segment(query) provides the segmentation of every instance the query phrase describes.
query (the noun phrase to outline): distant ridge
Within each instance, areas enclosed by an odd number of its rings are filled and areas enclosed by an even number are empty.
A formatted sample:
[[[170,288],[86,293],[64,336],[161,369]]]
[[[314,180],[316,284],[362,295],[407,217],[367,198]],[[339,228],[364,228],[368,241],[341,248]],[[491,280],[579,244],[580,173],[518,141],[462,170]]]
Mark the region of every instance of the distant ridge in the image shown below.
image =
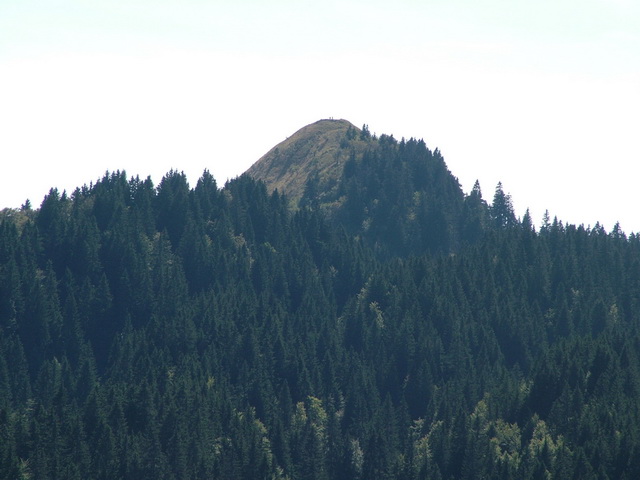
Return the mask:
[[[276,189],[287,195],[291,204],[295,209],[304,193],[305,185],[310,177],[316,175],[322,185],[329,188],[336,183],[342,172],[344,164],[352,154],[360,154],[372,143],[370,138],[361,138],[361,130],[346,120],[323,119],[302,128],[273,148],[250,167],[247,173],[254,178],[264,181],[270,192]],[[349,136],[348,148],[343,148]]]

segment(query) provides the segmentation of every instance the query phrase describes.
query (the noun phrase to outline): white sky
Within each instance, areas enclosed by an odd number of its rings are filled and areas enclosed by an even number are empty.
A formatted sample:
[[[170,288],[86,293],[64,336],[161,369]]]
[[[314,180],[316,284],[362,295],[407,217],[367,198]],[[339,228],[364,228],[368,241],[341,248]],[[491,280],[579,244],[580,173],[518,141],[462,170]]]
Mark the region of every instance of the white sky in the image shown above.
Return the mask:
[[[406,0],[390,1],[123,0],[0,0],[0,207],[18,207],[28,198],[38,207],[51,186],[69,191],[102,177],[105,171],[126,170],[129,175],[151,176],[156,184],[171,168],[186,172],[192,187],[207,167],[221,184],[245,171],[254,161],[298,129],[321,118],[344,118],[377,134],[423,138],[431,149],[438,147],[466,193],[479,178],[485,198],[490,201],[498,180],[511,195],[519,217],[528,206],[537,224],[546,209],[567,223],[593,225],[598,221],[609,231],[617,220],[627,233],[640,231],[637,195],[640,166],[640,2],[633,0]]]

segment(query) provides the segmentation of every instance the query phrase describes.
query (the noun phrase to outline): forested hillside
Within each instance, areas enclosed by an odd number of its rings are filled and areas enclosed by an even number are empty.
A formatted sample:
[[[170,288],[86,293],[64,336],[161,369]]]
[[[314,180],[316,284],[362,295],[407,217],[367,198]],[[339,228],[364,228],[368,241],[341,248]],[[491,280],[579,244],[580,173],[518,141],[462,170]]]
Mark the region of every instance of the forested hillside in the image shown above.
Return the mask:
[[[310,183],[301,206],[293,212],[286,197],[244,174],[220,188],[207,171],[192,188],[183,173],[169,172],[158,185],[116,171],[68,195],[52,189],[38,209],[5,210],[0,217],[0,479],[437,479],[640,478],[640,236],[547,220],[537,231],[527,213],[518,219],[500,185],[487,203],[478,185],[465,196],[439,156],[420,141],[398,141],[382,135],[372,148],[346,162],[333,191],[323,197]]]
[[[308,208],[321,211],[328,222],[338,229],[344,228],[351,236],[358,237],[381,258],[415,254],[448,252],[478,240],[487,226],[487,205],[482,199],[479,185],[475,186],[472,193],[466,198],[457,180],[448,169],[439,150],[431,151],[424,141],[413,139],[397,141],[392,135],[373,135],[365,124],[361,130],[344,120],[322,120],[305,127],[277,146],[253,165],[247,173],[254,178],[264,181],[270,192],[277,190],[286,194],[294,208]],[[510,200],[500,189],[501,199],[496,206],[504,211],[504,216],[512,216]]]

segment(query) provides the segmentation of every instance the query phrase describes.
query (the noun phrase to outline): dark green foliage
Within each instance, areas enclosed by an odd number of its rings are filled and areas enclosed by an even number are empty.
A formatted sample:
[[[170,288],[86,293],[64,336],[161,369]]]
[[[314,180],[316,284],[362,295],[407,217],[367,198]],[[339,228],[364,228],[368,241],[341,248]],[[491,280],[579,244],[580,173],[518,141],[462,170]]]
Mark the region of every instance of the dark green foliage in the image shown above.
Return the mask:
[[[317,176],[310,176],[299,206],[324,209],[333,223],[345,228],[351,235],[360,237],[381,258],[414,254],[451,252],[463,242],[474,242],[485,227],[482,215],[475,206],[465,207],[464,195],[456,178],[449,172],[439,151],[431,152],[423,141],[414,139],[397,141],[393,136],[381,135],[362,156],[356,156],[354,152],[344,165],[343,173],[336,188],[318,192],[319,182]],[[370,134],[365,125],[361,131],[361,138],[369,138]],[[472,223],[472,219],[467,217],[475,216],[476,226],[467,227],[465,222]]]
[[[38,210],[25,209],[0,215],[0,478],[69,479],[198,479],[203,478],[292,479],[591,478],[636,478],[640,473],[640,237],[612,229],[578,227],[547,218],[537,233],[528,213],[519,220],[500,184],[490,206],[482,198],[479,183],[465,196],[440,155],[416,140],[400,141],[384,134],[364,157],[347,161],[339,188],[339,208],[325,221],[317,196],[318,179],[309,179],[304,209],[288,212],[286,198],[243,175],[220,188],[207,171],[191,190],[183,173],[169,172],[155,189],[150,180],[130,179],[122,172],[108,173],[94,185],[76,190],[71,197],[52,189]]]

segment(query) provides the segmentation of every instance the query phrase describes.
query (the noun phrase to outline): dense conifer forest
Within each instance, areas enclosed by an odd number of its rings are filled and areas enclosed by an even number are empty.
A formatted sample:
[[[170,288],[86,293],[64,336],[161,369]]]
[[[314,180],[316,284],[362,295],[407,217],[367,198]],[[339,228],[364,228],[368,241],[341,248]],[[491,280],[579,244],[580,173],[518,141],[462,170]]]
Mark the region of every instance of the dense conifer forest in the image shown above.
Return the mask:
[[[478,184],[465,195],[438,152],[429,150],[424,142],[381,136],[363,156],[350,158],[331,193],[322,192],[311,177],[299,210],[291,210],[285,196],[244,174],[220,188],[208,171],[191,188],[184,174],[171,170],[158,185],[116,171],[69,194],[52,189],[39,206],[3,211],[0,220],[0,479],[291,479],[640,479],[640,236],[612,228],[575,226],[547,216],[537,230],[528,213],[518,218],[500,184],[487,202]]]

